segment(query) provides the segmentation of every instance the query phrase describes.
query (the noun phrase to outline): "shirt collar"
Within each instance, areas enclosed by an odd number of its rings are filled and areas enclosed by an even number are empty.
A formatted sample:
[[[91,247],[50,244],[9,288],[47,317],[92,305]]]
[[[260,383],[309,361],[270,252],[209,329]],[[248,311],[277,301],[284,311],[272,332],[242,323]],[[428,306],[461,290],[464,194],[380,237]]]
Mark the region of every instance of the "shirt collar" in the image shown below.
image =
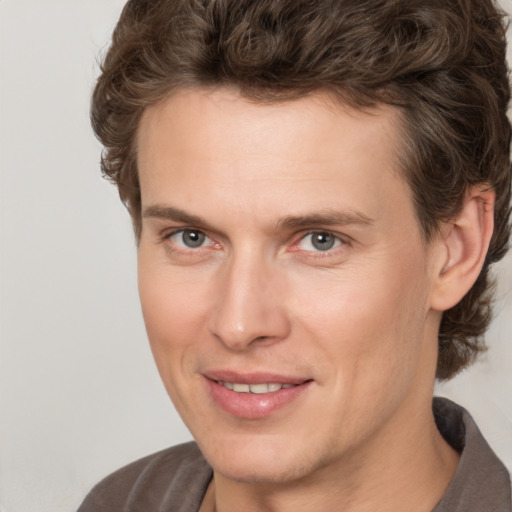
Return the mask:
[[[437,427],[447,442],[462,455],[455,475],[442,499],[432,512],[512,512],[510,478],[507,470],[485,440],[472,417],[465,409],[445,398],[434,398],[433,409]]]

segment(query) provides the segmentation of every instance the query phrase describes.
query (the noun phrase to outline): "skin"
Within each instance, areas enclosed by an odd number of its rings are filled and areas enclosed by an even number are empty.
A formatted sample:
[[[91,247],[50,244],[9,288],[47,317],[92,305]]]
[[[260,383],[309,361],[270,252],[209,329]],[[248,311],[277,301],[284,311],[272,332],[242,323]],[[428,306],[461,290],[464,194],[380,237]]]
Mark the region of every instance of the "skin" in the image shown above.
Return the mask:
[[[484,253],[480,233],[471,238],[456,222],[443,227],[439,236],[426,247],[414,211],[411,193],[398,168],[399,117],[393,109],[381,107],[365,114],[336,104],[321,94],[279,104],[254,104],[227,89],[207,90],[190,89],[176,93],[143,113],[138,136],[138,159],[142,194],[143,226],[138,253],[140,295],[149,339],[158,369],[171,399],[214,470],[214,478],[201,509],[222,512],[328,510],[363,511],[431,511],[439,501],[455,471],[458,457],[436,430],[431,409],[441,311],[457,302],[475,279]],[[309,379],[307,389],[289,404],[260,419],[241,418],[227,413],[213,401],[205,385],[205,375],[220,368],[242,373],[269,372]],[[467,219],[479,218],[486,234],[493,229],[481,207],[481,196],[477,190],[468,196]],[[334,248],[320,251],[313,243],[312,232],[333,234]],[[184,228],[206,235],[199,247],[187,247],[182,236]],[[176,210],[197,218],[176,218]]]

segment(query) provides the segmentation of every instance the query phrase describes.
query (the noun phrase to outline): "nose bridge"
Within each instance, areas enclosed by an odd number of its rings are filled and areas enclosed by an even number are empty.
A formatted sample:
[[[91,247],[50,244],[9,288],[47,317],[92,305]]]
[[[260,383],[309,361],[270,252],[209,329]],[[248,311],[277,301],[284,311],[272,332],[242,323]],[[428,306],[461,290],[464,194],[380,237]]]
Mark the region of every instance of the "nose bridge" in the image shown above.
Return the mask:
[[[232,349],[242,350],[254,343],[269,343],[277,341],[287,335],[289,328],[289,323],[282,298],[282,289],[279,285],[283,280],[276,265],[272,262],[267,260],[262,252],[250,247],[246,248],[233,253],[218,277],[219,281],[216,288],[220,291],[211,319],[211,329],[214,335],[225,345]]]

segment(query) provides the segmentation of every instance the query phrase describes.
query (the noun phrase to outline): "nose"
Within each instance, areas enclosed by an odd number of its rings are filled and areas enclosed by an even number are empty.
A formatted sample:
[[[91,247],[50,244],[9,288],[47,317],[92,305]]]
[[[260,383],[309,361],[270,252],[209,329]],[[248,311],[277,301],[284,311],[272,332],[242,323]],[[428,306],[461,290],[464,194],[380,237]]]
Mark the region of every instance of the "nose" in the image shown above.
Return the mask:
[[[290,320],[285,307],[284,296],[285,286],[283,272],[279,272],[279,268],[272,268],[272,264],[264,261],[264,257],[259,257],[253,253],[231,259],[222,270],[216,278],[214,305],[212,309],[209,325],[211,333],[227,347],[231,350],[241,351],[257,345],[267,345],[280,341],[288,336],[290,329]]]

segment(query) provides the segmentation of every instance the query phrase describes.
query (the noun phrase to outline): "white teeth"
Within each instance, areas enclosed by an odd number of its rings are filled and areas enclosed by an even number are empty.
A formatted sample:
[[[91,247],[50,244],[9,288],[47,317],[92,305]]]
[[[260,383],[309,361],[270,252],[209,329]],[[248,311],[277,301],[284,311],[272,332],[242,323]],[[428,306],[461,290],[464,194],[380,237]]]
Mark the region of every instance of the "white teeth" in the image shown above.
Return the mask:
[[[279,391],[281,389],[286,389],[290,388],[294,386],[294,384],[263,383],[257,384],[247,384],[224,382],[219,381],[219,385],[220,384],[228,389],[236,392],[245,393],[262,394]]]
[[[250,391],[251,393],[260,394],[268,393],[269,389],[267,384],[251,384],[250,387]]]
[[[238,392],[250,393],[250,386],[247,384],[239,384],[235,383],[234,385],[233,383],[233,391]]]

